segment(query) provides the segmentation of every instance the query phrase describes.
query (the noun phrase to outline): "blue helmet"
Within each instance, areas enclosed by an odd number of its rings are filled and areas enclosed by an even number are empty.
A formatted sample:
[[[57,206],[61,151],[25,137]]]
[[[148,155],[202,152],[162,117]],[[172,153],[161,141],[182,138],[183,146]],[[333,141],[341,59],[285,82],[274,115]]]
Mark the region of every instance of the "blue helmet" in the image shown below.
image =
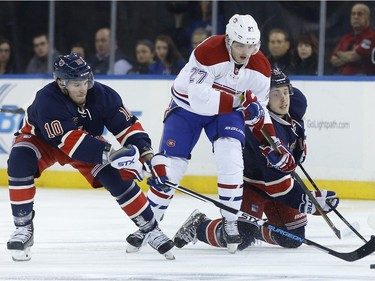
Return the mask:
[[[63,85],[66,87],[68,81],[77,81],[84,80],[88,79],[88,89],[92,88],[94,83],[94,79],[93,74],[91,68],[85,61],[82,57],[75,53],[72,53],[68,55],[60,56],[55,60],[54,67],[54,79],[60,79]]]
[[[290,80],[286,74],[282,72],[279,68],[272,68],[271,71],[271,88],[276,87],[284,86],[288,86],[290,95],[293,95],[293,88],[290,82]]]

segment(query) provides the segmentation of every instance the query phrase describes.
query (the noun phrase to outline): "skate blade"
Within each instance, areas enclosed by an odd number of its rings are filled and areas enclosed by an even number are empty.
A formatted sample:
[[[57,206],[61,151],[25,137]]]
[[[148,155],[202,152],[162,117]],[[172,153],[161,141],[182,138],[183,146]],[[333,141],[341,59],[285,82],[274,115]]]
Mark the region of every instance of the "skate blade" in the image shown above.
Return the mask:
[[[237,250],[239,244],[235,243],[231,243],[233,244],[227,244],[227,251],[231,254],[235,254]]]
[[[126,249],[126,253],[135,253],[139,251],[140,249],[140,247],[135,247],[129,244],[128,245]]]
[[[20,262],[25,261],[29,261],[31,258],[30,247],[29,247],[24,250],[10,250],[11,252],[13,261]]]
[[[144,239],[141,246],[139,247],[134,246],[128,243],[127,250],[126,248],[126,253],[134,253],[138,252],[141,248],[142,247],[146,245],[149,239],[149,234],[147,234]]]
[[[175,260],[175,257],[171,250],[167,251],[167,252],[163,254],[167,260]]]

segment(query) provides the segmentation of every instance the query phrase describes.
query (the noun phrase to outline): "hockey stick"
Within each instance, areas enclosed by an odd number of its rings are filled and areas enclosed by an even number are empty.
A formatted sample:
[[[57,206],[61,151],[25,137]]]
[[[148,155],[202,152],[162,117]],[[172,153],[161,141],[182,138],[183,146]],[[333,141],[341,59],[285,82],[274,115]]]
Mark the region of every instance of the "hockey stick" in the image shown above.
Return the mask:
[[[205,202],[210,203],[221,209],[225,210],[238,216],[241,220],[254,225],[258,227],[262,226],[281,235],[310,246],[314,247],[340,259],[351,262],[361,259],[371,254],[375,251],[375,237],[373,234],[369,241],[365,244],[359,248],[351,252],[344,253],[338,252],[324,246],[313,241],[293,234],[275,226],[270,224],[263,220],[255,217],[245,212],[235,209],[215,200],[193,191],[187,188],[173,183],[169,181],[165,181],[165,185],[169,187],[182,192],[195,198]]]
[[[305,193],[313,203],[320,214],[339,239],[341,239],[341,234],[340,230],[336,228],[336,227],[324,211],[316,199],[311,193],[303,181],[295,171],[292,171],[291,174],[294,179],[299,183]],[[280,151],[272,138],[264,128],[262,128],[261,131],[264,136],[267,140],[274,150],[280,153]]]
[[[338,217],[357,235],[365,244],[367,241],[350,223],[346,220],[336,208],[332,208],[331,204],[328,202],[326,202],[333,210]],[[315,190],[320,191],[320,190],[313,180],[309,175],[302,165],[303,164],[298,164],[298,165],[301,169]]]
[[[25,112],[26,111],[22,108],[0,108],[0,114],[1,112],[3,113],[7,113],[20,114],[24,114]]]

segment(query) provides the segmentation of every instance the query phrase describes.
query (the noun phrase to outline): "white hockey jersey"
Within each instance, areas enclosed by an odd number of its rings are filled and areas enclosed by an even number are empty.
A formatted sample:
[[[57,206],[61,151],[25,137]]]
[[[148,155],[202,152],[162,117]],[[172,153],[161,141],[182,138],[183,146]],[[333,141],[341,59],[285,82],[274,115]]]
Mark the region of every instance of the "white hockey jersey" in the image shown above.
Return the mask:
[[[201,115],[210,116],[218,114],[231,112],[233,105],[233,95],[237,95],[247,90],[251,90],[256,95],[259,102],[265,110],[266,114],[265,123],[272,123],[266,108],[269,96],[271,66],[268,60],[260,50],[257,54],[251,56],[247,64],[238,68],[235,63],[230,57],[227,50],[225,42],[225,35],[217,35],[209,38],[197,47],[191,55],[188,62],[180,72],[174,82],[172,89],[172,97],[177,105],[189,111]]]

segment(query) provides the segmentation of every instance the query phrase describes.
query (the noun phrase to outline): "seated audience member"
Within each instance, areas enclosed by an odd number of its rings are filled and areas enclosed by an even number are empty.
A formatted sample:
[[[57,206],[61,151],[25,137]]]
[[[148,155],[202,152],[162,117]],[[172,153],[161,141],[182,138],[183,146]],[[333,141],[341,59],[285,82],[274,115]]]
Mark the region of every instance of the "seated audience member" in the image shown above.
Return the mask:
[[[297,46],[295,54],[295,75],[317,75],[318,63],[318,40],[314,33],[310,32],[308,33],[304,33],[300,35],[297,39]]]
[[[111,49],[110,40],[110,28],[100,28],[96,33],[95,38],[95,42],[96,54],[88,59],[88,63],[92,68],[93,74],[104,74],[102,75],[110,74],[109,63],[110,53]],[[128,61],[123,53],[117,47],[115,44],[115,59],[113,73],[115,75],[125,75],[132,68],[132,64]]]
[[[372,61],[371,54],[375,46],[375,33],[370,26],[370,9],[365,3],[358,3],[352,7],[350,19],[353,31],[343,36],[335,48],[330,60],[331,64],[336,70],[338,74],[345,75],[375,75],[375,65]]]
[[[191,40],[191,51],[193,50],[201,43],[209,37],[211,36],[210,32],[202,28],[198,28],[196,29],[195,29],[192,35]]]
[[[191,36],[191,44],[188,46],[183,47],[185,48],[179,48],[182,54],[185,59],[189,59],[190,56],[193,50],[201,43],[206,39],[211,36],[211,33],[205,29],[203,28],[198,28],[196,29],[195,29]]]
[[[186,62],[175,45],[173,41],[170,36],[164,35],[159,35],[155,40],[155,45],[156,61],[149,66],[149,74],[170,75],[177,75],[184,66]]]
[[[13,74],[18,72],[15,65],[13,58],[12,47],[10,41],[4,38],[0,38],[0,74]]]
[[[194,31],[199,28],[203,28],[209,34],[208,38],[212,34],[213,30],[212,21],[212,1],[203,0],[195,2],[193,1],[189,3],[182,1],[172,1],[167,3],[167,8],[174,16],[175,23],[175,27],[173,35],[173,39],[177,46],[179,50],[182,50],[185,56],[185,59],[188,59],[192,50],[190,50],[190,46],[193,44],[192,40],[192,36]],[[225,34],[225,24],[223,15],[219,12],[217,20],[217,30],[216,34]],[[186,13],[189,4],[196,9],[194,16],[196,15],[195,19],[188,20],[188,13]]]
[[[82,57],[82,58],[89,57],[89,49],[86,43],[82,41],[78,42],[77,42],[71,46],[71,53],[75,53]]]
[[[273,68],[278,68],[288,75],[294,74],[295,70],[293,63],[293,59],[292,54],[291,45],[288,33],[284,30],[279,28],[275,28],[270,31],[268,35],[268,45],[269,55],[267,56]]]
[[[49,45],[48,36],[45,34],[39,34],[33,37],[33,46],[35,55],[32,57],[28,64],[26,68],[26,73],[29,74],[49,74],[48,63]],[[57,50],[53,50],[53,54],[52,57],[53,59],[52,64],[54,63],[53,62],[60,54]]]
[[[149,67],[154,61],[155,52],[154,48],[154,44],[149,40],[144,39],[146,40],[141,40],[137,42],[135,47],[136,59],[136,63],[133,68],[129,70],[128,74],[149,74]]]

